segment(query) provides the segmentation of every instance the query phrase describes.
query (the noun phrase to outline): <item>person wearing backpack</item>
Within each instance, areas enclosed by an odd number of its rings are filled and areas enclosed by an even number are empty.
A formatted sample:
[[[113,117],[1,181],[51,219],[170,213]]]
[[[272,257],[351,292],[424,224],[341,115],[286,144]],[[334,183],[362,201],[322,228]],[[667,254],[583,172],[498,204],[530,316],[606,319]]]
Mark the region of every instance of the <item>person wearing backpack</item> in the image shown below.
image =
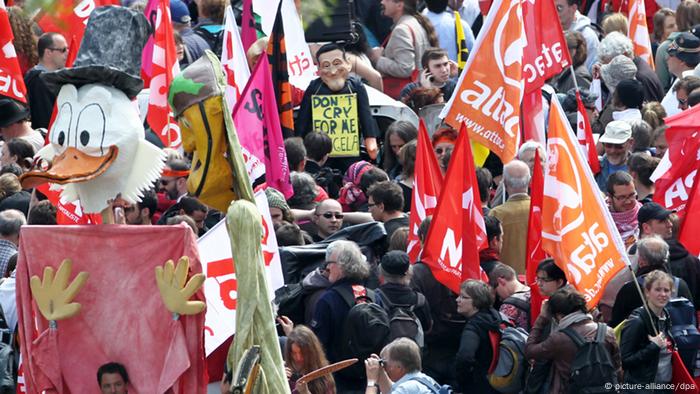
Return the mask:
[[[674,343],[670,330],[671,326],[670,317],[666,307],[670,299],[673,288],[673,278],[665,272],[656,269],[648,274],[644,283],[644,294],[648,308],[640,307],[635,309],[622,327],[620,343],[622,362],[625,373],[624,379],[625,383],[670,383],[673,375],[672,360],[672,352],[674,348]],[[645,391],[641,390],[637,392],[652,392],[651,390]],[[653,390],[654,393],[665,392]]]
[[[622,376],[620,353],[613,330],[605,325],[596,323],[588,312],[585,297],[569,286],[560,289],[552,294],[530,333],[525,351],[526,357],[538,361],[551,361],[553,366],[548,393],[569,393],[574,387],[578,390],[589,389],[593,392],[614,392],[605,388],[605,383],[615,384],[621,380]],[[543,334],[553,321],[557,324],[549,335]],[[587,345],[594,343],[586,348],[596,351],[584,351]],[[590,357],[590,355],[599,355],[599,357]],[[595,343],[601,346],[596,348]]]
[[[224,19],[226,3],[219,0],[196,0],[198,15],[197,23],[193,29],[195,33],[204,39],[214,53],[220,58],[222,54],[223,39],[224,33]]]
[[[404,336],[415,340],[422,349],[424,345],[424,333],[429,332],[432,325],[432,320],[429,306],[423,294],[414,290],[409,286],[412,274],[409,255],[405,252],[396,250],[389,252],[382,257],[380,264],[380,274],[383,284],[376,290],[378,301],[386,310],[390,321],[391,340]]]
[[[326,267],[331,285],[321,296],[316,304],[313,319],[310,326],[319,339],[327,353],[329,362],[334,363],[349,358],[364,359],[381,350],[386,343],[389,333],[388,317],[383,308],[376,304],[374,292],[363,286],[370,273],[370,267],[357,244],[351,241],[339,240],[329,244],[326,250]],[[361,364],[357,367],[352,366],[336,374],[336,383],[339,392],[349,392],[364,390],[365,383]]]
[[[530,288],[518,281],[516,272],[513,268],[500,262],[496,262],[489,274],[489,283],[498,297],[502,301],[498,311],[511,318],[515,326],[520,327],[529,332],[531,327],[530,320],[531,311],[530,302]]]
[[[457,298],[457,312],[468,318],[463,330],[460,343],[455,362],[458,391],[480,393],[485,394],[498,392],[488,383],[487,377],[493,358],[493,351],[490,340],[489,332],[500,331],[501,324],[508,319],[493,308],[494,296],[491,288],[485,282],[470,279],[462,283],[459,296]]]

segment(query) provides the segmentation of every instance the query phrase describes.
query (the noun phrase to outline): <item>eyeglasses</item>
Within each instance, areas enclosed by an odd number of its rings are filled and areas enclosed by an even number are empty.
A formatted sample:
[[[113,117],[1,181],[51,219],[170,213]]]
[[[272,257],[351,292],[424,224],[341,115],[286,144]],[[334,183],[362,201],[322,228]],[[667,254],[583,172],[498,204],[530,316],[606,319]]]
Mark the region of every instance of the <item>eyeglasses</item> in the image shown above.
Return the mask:
[[[56,52],[66,53],[68,51],[68,47],[60,48],[52,48],[50,47],[46,49],[48,49],[52,51],[58,51]]]
[[[457,299],[462,299],[464,300],[471,299],[473,298],[469,296],[465,296],[461,294],[457,296]]]
[[[160,182],[161,185],[166,186],[171,182],[174,180],[171,180],[161,179]]]
[[[344,218],[344,214],[336,212],[337,213],[330,212],[326,212],[321,215],[322,216],[327,219],[331,219],[334,217],[339,220],[341,220]]]
[[[547,278],[537,277],[536,276],[535,283],[546,283],[556,281],[556,279],[551,278]]]
[[[678,101],[680,105],[685,106],[688,104],[688,99],[677,99],[677,101]]]
[[[624,149],[624,144],[617,144],[607,143],[603,143],[603,146],[606,148],[615,149],[617,150]]]
[[[637,196],[638,196],[636,192],[629,195],[623,196],[613,196],[613,197],[616,201],[621,202],[633,200],[636,200]]]

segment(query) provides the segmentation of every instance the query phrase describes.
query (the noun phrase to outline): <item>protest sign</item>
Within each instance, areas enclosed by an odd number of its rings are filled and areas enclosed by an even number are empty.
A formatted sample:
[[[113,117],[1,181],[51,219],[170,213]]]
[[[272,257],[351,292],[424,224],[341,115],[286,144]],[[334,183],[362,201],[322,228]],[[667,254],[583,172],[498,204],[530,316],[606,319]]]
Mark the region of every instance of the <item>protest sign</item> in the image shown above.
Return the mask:
[[[359,124],[357,107],[357,94],[351,94],[325,95],[312,95],[312,109],[313,129],[325,132],[329,135],[333,142],[333,149],[330,155],[332,157],[355,157],[359,156]]]

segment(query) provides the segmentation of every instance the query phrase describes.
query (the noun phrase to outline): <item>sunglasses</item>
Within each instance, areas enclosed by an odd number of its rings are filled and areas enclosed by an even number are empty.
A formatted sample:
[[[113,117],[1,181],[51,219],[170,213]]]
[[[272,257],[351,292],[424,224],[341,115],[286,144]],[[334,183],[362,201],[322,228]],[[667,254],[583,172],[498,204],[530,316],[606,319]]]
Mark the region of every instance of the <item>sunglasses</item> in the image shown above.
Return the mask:
[[[331,219],[335,216],[336,219],[341,220],[344,218],[344,214],[340,213],[326,212],[321,215],[322,216],[327,219]]]
[[[56,51],[62,53],[64,53],[68,51],[68,47],[63,47],[65,48],[46,48],[52,51]]]
[[[624,144],[617,144],[607,143],[603,143],[603,146],[606,148],[614,149],[621,150],[619,149],[624,149]]]

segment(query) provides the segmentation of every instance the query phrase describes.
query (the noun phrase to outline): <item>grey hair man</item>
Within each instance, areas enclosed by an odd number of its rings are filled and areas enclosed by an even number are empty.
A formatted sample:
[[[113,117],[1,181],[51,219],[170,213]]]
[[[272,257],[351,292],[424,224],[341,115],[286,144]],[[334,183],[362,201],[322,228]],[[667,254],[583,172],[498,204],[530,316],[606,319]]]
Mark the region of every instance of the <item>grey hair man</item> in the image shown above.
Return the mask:
[[[530,205],[530,198],[528,191],[531,176],[529,167],[525,162],[518,160],[513,160],[504,166],[503,176],[505,187],[509,197],[505,203],[492,209],[488,214],[499,219],[503,227],[503,242],[501,256],[502,262],[510,266],[519,274],[525,274],[525,260],[526,238],[522,235],[527,233]]]
[[[365,362],[367,378],[366,394],[383,393],[408,393],[427,394],[436,392],[440,387],[431,377],[421,372],[421,350],[415,342],[407,338],[398,338],[384,347],[381,352],[381,357],[373,353]]]
[[[24,215],[21,211],[13,209],[10,209],[0,212],[0,273],[1,277],[5,277],[7,272],[9,258],[17,253],[17,249],[19,244],[19,235],[21,227],[26,224],[26,219]]]

